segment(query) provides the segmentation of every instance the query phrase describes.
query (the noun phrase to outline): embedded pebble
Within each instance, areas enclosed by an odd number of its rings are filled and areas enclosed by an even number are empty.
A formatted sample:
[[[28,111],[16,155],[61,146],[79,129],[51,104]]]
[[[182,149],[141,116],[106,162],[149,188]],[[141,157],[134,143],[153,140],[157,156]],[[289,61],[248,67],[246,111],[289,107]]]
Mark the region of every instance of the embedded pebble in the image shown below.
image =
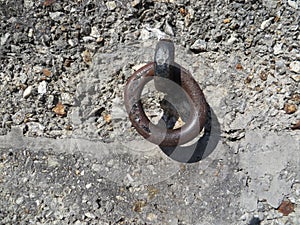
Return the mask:
[[[134,7],[138,6],[140,4],[141,0],[134,0],[131,2],[131,6]]]
[[[288,5],[297,10],[299,6],[299,0],[288,0]]]
[[[21,73],[20,76],[20,82],[23,84],[25,84],[28,78],[26,74],[25,73]]]
[[[32,86],[28,86],[24,91],[23,94],[23,98],[26,98],[30,96],[32,92],[33,87]]]
[[[16,204],[19,205],[23,203],[24,199],[24,197],[20,196],[22,197],[18,197],[16,200]]]
[[[282,46],[284,45],[281,43],[276,43],[274,47],[273,48],[275,56],[276,55],[283,53]]]
[[[278,60],[280,61],[276,61],[275,66],[276,70],[278,73],[278,74],[282,75],[286,73],[286,67],[284,61]]]
[[[1,37],[0,41],[0,45],[2,46],[5,45],[7,41],[10,36],[10,33],[6,33]]]
[[[70,93],[64,92],[61,94],[62,102],[62,104],[67,105],[73,105],[74,103],[74,98]]]
[[[47,82],[46,81],[42,81],[42,83],[41,81],[38,87],[38,93],[41,94],[46,94],[47,92]]]
[[[109,11],[110,10],[111,11],[115,9],[116,8],[116,4],[115,1],[108,1],[106,4],[106,5]]]
[[[91,219],[94,219],[95,217],[95,215],[89,212],[85,213],[85,216]]]
[[[12,116],[12,119],[14,123],[18,125],[20,124],[24,121],[25,117],[25,112],[21,110],[19,111]]]
[[[166,20],[165,23],[165,33],[170,35],[173,36],[174,36],[174,33],[172,28],[168,22]]]
[[[55,21],[58,21],[62,18],[60,17],[64,14],[61,12],[50,12],[49,15],[51,19]]]
[[[151,35],[151,33],[146,29],[142,29],[140,33],[140,39],[142,40],[146,40],[150,39]]]
[[[207,49],[207,44],[205,40],[197,39],[199,40],[196,40],[190,48],[190,49],[195,51],[198,52],[205,52]]]
[[[227,40],[227,44],[230,45],[231,45],[236,42],[237,42],[238,38],[237,40],[236,35],[231,35],[231,37]]]
[[[273,19],[274,18],[269,18],[269,19],[262,22],[260,28],[263,30],[268,27],[270,26],[271,22]]]
[[[100,32],[99,32],[97,27],[95,26],[94,25],[91,29],[91,31],[90,36],[93,37],[98,38],[100,36]]]
[[[290,66],[290,70],[296,73],[300,73],[300,61],[295,61],[291,62],[289,66]]]
[[[45,127],[41,124],[37,122],[30,122],[26,123],[26,125],[28,129],[28,133],[31,135],[41,136],[45,133],[44,132]]]
[[[299,82],[300,82],[300,75],[298,75],[292,74],[291,77],[294,81]]]
[[[34,2],[30,0],[24,0],[24,4],[25,8],[29,8],[33,6]]]
[[[29,29],[28,33],[28,37],[31,37],[29,38],[33,37],[33,29]]]
[[[56,167],[60,165],[59,161],[54,157],[49,156],[47,159],[47,165],[50,167]]]

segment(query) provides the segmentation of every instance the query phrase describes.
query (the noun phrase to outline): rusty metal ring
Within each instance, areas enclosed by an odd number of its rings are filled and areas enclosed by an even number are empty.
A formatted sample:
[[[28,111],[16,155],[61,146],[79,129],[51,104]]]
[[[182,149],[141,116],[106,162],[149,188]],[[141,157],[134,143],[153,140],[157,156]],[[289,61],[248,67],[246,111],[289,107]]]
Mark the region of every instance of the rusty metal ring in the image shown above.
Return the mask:
[[[189,103],[191,107],[190,115],[186,123],[181,128],[163,130],[158,126],[153,124],[146,115],[141,100],[142,91],[145,85],[154,78],[155,66],[153,62],[152,62],[137,70],[128,80],[125,88],[124,97],[127,113],[129,114],[129,118],[132,124],[136,129],[138,133],[151,142],[161,146],[175,146],[184,144],[194,139],[198,135],[205,125],[207,114],[207,104],[203,93],[198,84],[189,72],[179,65],[175,63],[175,66],[180,69],[181,87],[187,94]]]

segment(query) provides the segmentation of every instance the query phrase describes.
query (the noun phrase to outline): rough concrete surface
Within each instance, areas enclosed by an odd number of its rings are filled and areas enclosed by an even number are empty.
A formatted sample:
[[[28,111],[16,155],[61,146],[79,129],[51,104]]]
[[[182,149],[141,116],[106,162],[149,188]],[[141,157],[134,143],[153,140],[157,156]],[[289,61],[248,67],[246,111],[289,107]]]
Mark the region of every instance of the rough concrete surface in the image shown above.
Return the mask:
[[[188,224],[211,225],[227,224],[250,225],[300,224],[300,49],[299,14],[300,4],[298,0],[269,0],[257,1],[241,0],[215,1],[147,0],[95,1],[91,0],[73,1],[46,0],[42,1],[10,1],[0,0],[0,61],[0,224]],[[140,67],[153,60],[156,42],[162,38],[171,39],[175,45],[175,61],[191,73],[204,92],[210,111],[205,130],[194,140],[182,146],[170,148],[156,146],[141,137],[132,126],[124,106],[124,87],[128,78]],[[151,81],[144,89],[141,99],[148,116],[157,122],[162,113],[159,103],[161,97]]]

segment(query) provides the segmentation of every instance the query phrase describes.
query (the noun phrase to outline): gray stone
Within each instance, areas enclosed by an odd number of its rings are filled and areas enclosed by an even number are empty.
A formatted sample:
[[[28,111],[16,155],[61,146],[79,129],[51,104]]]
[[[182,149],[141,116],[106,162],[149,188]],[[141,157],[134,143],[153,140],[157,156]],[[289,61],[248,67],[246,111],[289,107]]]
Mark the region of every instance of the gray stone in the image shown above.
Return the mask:
[[[281,43],[276,43],[274,47],[273,48],[275,56],[276,55],[283,53],[282,46],[284,45]]]
[[[252,191],[252,193],[257,195],[259,200],[267,199],[266,200],[272,207],[277,208],[280,204],[284,196],[290,192],[289,187],[291,187],[291,181],[287,181],[282,178],[280,174],[285,168],[287,162],[298,165],[299,153],[298,154],[299,143],[293,141],[289,135],[282,136],[278,136],[275,134],[268,133],[268,135],[263,132],[259,134],[256,132],[246,132],[245,144],[248,145],[248,151],[241,154],[241,157],[247,161],[241,160],[241,166],[248,172],[248,176],[251,177],[251,182],[249,186]],[[275,148],[269,149],[269,146],[278,146]],[[286,153],[292,151],[294,156]],[[250,163],[248,162],[255,162],[255,166]],[[261,151],[257,152],[258,146]],[[263,171],[264,176],[259,172]],[[281,160],[284,155],[285,159]]]
[[[116,2],[114,1],[108,1],[106,4],[106,5],[108,9],[108,10],[113,11],[116,7]]]
[[[27,8],[31,8],[34,4],[34,2],[30,0],[24,0],[24,7]]]
[[[270,18],[262,22],[260,28],[263,30],[268,27],[269,27],[273,19],[274,18]]]
[[[22,111],[19,111],[15,114],[12,116],[12,119],[14,123],[18,125],[22,123],[24,121],[25,117],[25,112],[21,110]]]
[[[25,73],[21,73],[20,76],[20,82],[23,84],[25,84],[28,78],[26,74]]]
[[[299,6],[299,0],[288,0],[288,5],[297,10]]]
[[[1,35],[0,44],[1,46],[5,45],[7,41],[10,36],[10,33],[5,33],[2,37]]]
[[[95,215],[89,212],[87,212],[86,211],[85,216],[91,219],[94,219],[95,217]]]
[[[48,95],[47,98],[47,107],[48,109],[52,109],[54,106],[54,101],[55,97],[52,95]]]
[[[72,47],[76,46],[78,44],[77,40],[73,39],[69,39],[68,42],[68,44]],[[94,40],[94,39],[93,38],[93,40]]]
[[[151,34],[157,38],[159,41],[159,39],[168,38],[168,35],[160,30],[161,29],[155,28],[151,28],[148,26],[146,26],[146,29],[151,32]]]
[[[195,41],[190,48],[192,50],[199,52],[203,52],[207,51],[207,44],[205,40],[204,40],[199,39]]]
[[[62,104],[67,105],[74,105],[74,98],[70,93],[64,92],[60,94],[62,95],[61,96]]]
[[[120,98],[116,98],[113,100],[112,109],[111,115],[113,120],[115,120],[122,119],[122,120],[126,118],[128,115],[124,106],[122,103],[121,99]]]
[[[26,125],[28,129],[28,133],[31,135],[41,136],[45,133],[44,132],[45,127],[41,124],[37,122],[30,122],[26,123]]]
[[[24,199],[24,198],[22,195],[20,198],[19,196],[16,200],[16,204],[19,205],[23,203]]]
[[[94,42],[95,40],[95,38],[90,36],[86,36],[82,38],[84,42],[88,43],[89,42]]]
[[[141,0],[134,0],[131,2],[131,6],[134,7],[138,6],[140,4]]]
[[[26,98],[30,96],[32,92],[33,87],[32,86],[28,86],[24,91],[23,94],[23,98]]]
[[[238,38],[237,40],[236,35],[231,35],[231,37],[227,40],[227,44],[230,45],[235,44],[233,43],[237,42]]]
[[[291,71],[295,72],[296,73],[300,73],[300,61],[292,61],[289,66]]]
[[[150,39],[151,35],[151,33],[146,29],[142,29],[140,33],[140,37],[138,37],[142,40],[146,40]]]
[[[275,66],[275,68],[279,75],[282,75],[286,73],[286,67],[284,61],[280,60],[278,61],[276,61]]]
[[[98,38],[100,36],[100,32],[99,32],[97,27],[96,26],[92,26],[94,27],[91,27],[91,31],[90,36],[95,37],[93,38]]]
[[[38,93],[42,95],[47,93],[47,82],[45,81],[41,81],[39,84],[38,89]]]
[[[60,165],[59,161],[54,157],[50,156],[47,158],[47,165],[50,167],[56,167]]]
[[[262,202],[258,202],[257,204],[257,208],[258,212],[264,212],[265,210],[264,204]]]
[[[169,35],[174,36],[174,33],[172,28],[167,21],[166,19],[165,24],[165,30],[164,28],[165,33]]]
[[[60,21],[62,17],[64,14],[61,12],[50,12],[49,15],[52,20],[56,21]]]
[[[262,3],[263,1],[263,5],[271,9],[275,9],[277,6],[277,1],[275,0],[263,0]]]

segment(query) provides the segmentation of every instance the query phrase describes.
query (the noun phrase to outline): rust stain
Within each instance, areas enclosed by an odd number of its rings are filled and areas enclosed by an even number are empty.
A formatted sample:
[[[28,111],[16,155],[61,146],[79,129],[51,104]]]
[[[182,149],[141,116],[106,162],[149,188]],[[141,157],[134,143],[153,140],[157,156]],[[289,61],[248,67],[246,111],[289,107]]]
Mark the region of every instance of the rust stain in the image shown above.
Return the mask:
[[[243,66],[239,63],[236,65],[236,69],[239,70],[243,70]]]
[[[44,6],[48,6],[52,5],[55,1],[56,0],[45,0],[43,4]]]
[[[286,200],[282,201],[282,202],[280,206],[279,205],[278,211],[282,213],[284,215],[282,216],[287,216],[291,213],[294,212],[294,203],[293,203],[289,200]]]

